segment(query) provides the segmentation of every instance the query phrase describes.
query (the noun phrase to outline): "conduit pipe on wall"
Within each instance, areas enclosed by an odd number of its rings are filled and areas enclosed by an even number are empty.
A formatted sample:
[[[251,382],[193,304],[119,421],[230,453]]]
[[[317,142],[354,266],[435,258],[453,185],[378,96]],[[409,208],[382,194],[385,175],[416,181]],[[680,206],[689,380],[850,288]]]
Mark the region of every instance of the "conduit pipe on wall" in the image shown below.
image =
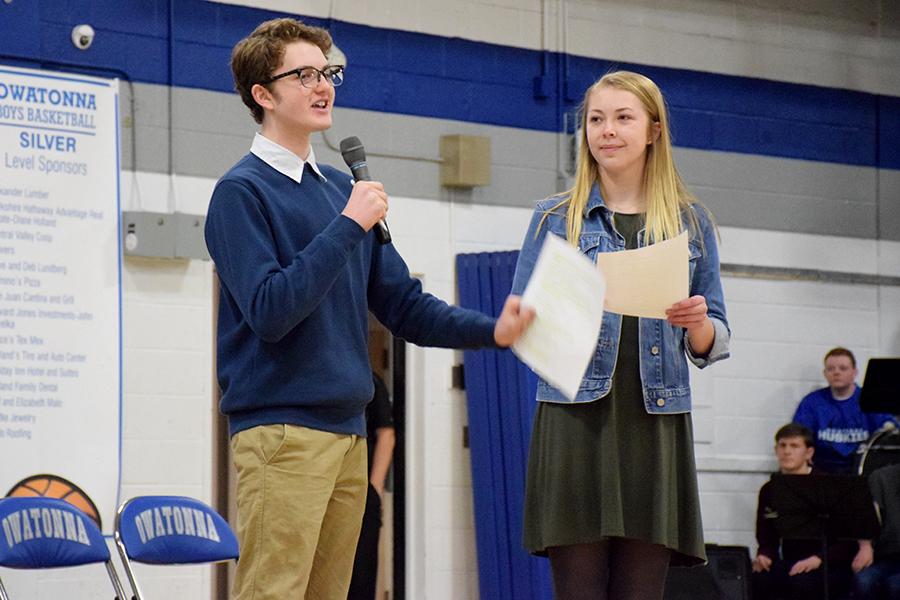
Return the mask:
[[[174,0],[168,0],[167,47],[167,93],[168,115],[168,187],[166,205],[166,213],[174,214],[177,208],[175,183],[174,144],[174,82],[173,70],[174,66],[174,20],[175,16],[174,5]]]
[[[900,286],[900,277],[895,276],[810,269],[748,265],[732,263],[721,263],[720,268],[722,275],[729,277],[770,280],[775,281],[807,281],[823,283],[834,283],[854,285],[891,286]]]
[[[442,159],[423,156],[405,155],[381,151],[372,148],[366,144],[366,153],[367,157],[375,156],[379,157],[406,160],[441,164],[444,162]],[[334,142],[328,135],[328,131],[326,130],[321,132],[321,136],[327,148],[339,154],[341,153],[339,145]]]
[[[576,161],[577,145],[576,135],[578,130],[577,118],[573,118],[573,114],[567,109],[567,103],[575,98],[569,98],[570,92],[567,39],[568,35],[568,21],[567,0],[556,0],[557,49],[559,58],[556,101],[560,121],[559,125],[560,129],[557,135],[557,192],[572,188]],[[550,0],[544,0],[545,11]],[[546,15],[545,20],[550,16]]]

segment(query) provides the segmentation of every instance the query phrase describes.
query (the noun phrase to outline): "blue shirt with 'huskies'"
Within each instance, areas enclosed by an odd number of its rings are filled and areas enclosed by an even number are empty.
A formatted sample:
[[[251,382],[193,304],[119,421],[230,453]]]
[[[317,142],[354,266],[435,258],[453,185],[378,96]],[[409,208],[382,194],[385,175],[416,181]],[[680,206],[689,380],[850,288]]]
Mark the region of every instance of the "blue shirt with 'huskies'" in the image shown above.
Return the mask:
[[[805,426],[813,432],[815,440],[815,450],[813,461],[817,468],[831,473],[846,473],[851,471],[855,458],[854,454],[860,443],[864,442],[887,422],[895,422],[892,416],[888,414],[862,412],[859,402],[861,388],[856,386],[852,396],[845,400],[838,400],[834,398],[830,387],[821,388],[805,396],[798,406],[792,421]]]

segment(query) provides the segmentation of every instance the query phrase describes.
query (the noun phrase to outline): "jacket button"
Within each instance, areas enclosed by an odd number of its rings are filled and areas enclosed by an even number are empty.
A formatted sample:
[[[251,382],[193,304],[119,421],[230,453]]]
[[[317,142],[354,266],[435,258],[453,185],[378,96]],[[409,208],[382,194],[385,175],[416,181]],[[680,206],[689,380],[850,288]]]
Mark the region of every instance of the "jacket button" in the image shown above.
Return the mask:
[[[657,406],[661,407],[665,406],[666,401],[662,398],[658,398],[656,402]]]
[[[659,347],[655,345],[651,347],[650,351],[653,356],[654,354],[654,356],[659,354]]]

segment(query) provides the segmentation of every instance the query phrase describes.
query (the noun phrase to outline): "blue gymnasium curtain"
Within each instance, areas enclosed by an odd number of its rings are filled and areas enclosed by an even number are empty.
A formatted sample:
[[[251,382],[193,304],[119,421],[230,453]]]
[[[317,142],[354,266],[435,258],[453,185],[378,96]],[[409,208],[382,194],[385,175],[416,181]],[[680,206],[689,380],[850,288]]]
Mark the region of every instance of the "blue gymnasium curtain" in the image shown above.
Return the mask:
[[[535,405],[536,376],[508,350],[464,351],[465,386],[467,398],[480,595],[481,600],[540,600],[553,598],[548,560],[530,556],[522,546],[523,509],[525,477],[531,426]],[[456,264],[460,305],[495,316],[499,315],[512,283],[518,251],[458,255]]]

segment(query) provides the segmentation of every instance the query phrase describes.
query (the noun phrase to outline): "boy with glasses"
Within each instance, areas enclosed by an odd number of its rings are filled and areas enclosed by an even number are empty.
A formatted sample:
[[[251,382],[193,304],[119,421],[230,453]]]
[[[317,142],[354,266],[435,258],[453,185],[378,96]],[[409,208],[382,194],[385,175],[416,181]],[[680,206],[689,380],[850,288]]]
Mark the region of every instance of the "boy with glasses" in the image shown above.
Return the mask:
[[[346,598],[367,490],[365,406],[374,394],[367,352],[368,310],[396,336],[420,345],[460,348],[507,346],[515,341],[533,317],[533,311],[519,310],[519,298],[509,297],[498,320],[450,305],[424,292],[392,245],[379,245],[370,230],[387,213],[388,197],[381,182],[352,182],[349,175],[317,161],[310,143],[311,134],[330,128],[336,87],[343,81],[343,67],[327,63],[332,41],[327,31],[289,18],[264,22],[233,49],[231,64],[236,87],[260,128],[248,153],[218,181],[211,200],[206,225],[206,241],[221,283],[218,329],[217,371],[237,472],[238,537],[242,548],[233,591],[233,599]]]

